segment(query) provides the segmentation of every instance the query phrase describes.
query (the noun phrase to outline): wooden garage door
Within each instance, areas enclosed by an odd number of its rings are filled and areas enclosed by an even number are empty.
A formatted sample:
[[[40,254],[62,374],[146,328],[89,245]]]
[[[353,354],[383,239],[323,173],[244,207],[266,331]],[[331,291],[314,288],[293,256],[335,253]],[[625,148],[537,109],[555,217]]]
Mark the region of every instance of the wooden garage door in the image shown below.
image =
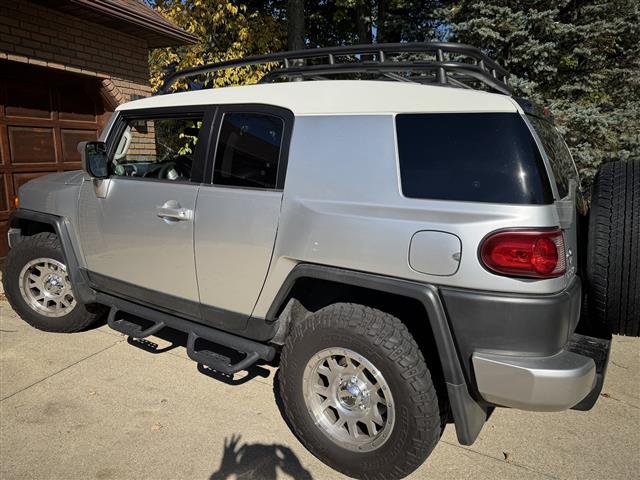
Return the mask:
[[[6,242],[7,222],[14,196],[21,184],[48,173],[81,169],[77,144],[83,140],[96,140],[111,113],[102,98],[98,79],[7,61],[0,61],[0,260],[6,256],[8,246]]]

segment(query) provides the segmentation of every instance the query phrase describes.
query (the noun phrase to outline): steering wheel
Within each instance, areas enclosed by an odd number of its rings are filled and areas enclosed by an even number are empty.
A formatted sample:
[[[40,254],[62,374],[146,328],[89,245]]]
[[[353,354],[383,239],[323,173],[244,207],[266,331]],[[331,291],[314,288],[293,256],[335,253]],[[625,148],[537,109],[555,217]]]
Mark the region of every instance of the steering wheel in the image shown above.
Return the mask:
[[[130,176],[138,176],[138,170],[136,165],[132,163],[130,164],[125,164],[125,175]]]
[[[159,170],[157,176],[158,179],[166,179],[169,171],[176,166],[176,162],[174,161],[169,161],[165,163],[164,163],[160,169]]]
[[[172,169],[182,178],[189,178],[191,174],[192,159],[185,155],[179,155],[172,160],[162,164],[162,167],[158,170],[157,178],[162,179],[167,179],[169,174]]]

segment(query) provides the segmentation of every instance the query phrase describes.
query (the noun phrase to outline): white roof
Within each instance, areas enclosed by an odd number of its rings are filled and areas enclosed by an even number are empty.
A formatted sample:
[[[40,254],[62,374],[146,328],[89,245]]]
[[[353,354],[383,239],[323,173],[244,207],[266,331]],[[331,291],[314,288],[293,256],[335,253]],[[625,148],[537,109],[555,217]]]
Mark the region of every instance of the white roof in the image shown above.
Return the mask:
[[[327,115],[429,112],[516,112],[521,110],[509,96],[476,90],[392,81],[335,80],[318,80],[217,88],[154,96],[123,104],[116,110],[125,110],[176,106],[249,103],[273,105],[287,108],[297,115]]]

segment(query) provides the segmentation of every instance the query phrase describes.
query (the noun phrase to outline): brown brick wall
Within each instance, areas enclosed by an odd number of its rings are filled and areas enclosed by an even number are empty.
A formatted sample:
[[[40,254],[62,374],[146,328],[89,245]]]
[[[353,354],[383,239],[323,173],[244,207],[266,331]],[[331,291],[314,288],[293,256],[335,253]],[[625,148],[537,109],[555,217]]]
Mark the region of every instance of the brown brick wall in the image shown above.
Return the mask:
[[[148,60],[148,47],[146,41],[57,11],[25,0],[2,0],[0,11],[0,58],[100,77],[104,79],[103,84],[112,96],[119,102],[130,100],[133,95],[142,96],[150,95]]]

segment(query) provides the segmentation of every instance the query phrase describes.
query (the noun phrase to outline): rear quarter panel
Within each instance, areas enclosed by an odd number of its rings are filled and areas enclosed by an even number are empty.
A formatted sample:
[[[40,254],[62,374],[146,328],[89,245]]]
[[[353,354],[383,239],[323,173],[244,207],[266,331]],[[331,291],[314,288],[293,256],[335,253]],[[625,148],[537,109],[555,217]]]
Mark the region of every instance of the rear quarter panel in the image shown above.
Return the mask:
[[[553,205],[514,205],[414,199],[403,197],[400,186],[393,113],[376,115],[297,116],[292,140],[280,222],[271,270],[253,315],[264,316],[288,273],[299,262],[315,263],[442,285],[499,292],[552,293],[563,289],[567,283],[564,277],[546,280],[516,279],[494,275],[483,268],[477,257],[478,246],[488,233],[504,228],[523,227],[546,227],[558,225],[558,215]],[[462,245],[460,266],[455,274],[448,276],[429,275],[413,270],[409,263],[409,247],[412,236],[420,230],[434,230],[452,233],[460,238]]]

